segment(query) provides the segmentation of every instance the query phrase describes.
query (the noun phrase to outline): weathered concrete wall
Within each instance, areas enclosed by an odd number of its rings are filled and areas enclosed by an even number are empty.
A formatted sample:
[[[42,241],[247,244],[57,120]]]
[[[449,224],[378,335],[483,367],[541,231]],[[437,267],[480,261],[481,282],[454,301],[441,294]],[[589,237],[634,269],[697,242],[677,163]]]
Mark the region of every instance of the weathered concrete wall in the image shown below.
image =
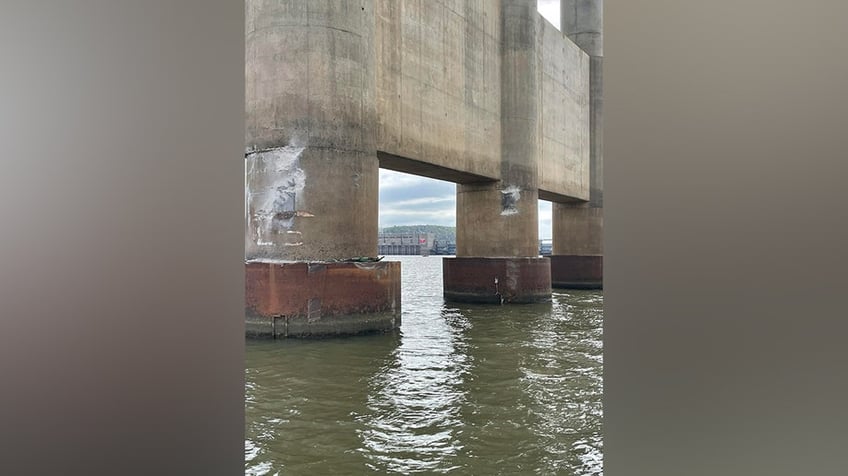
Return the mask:
[[[553,206],[553,255],[592,255],[600,257],[603,253],[603,68],[603,0],[563,0],[561,4],[561,22],[564,33],[589,55],[590,75],[589,73],[590,101],[586,110],[589,115],[589,139],[590,195],[588,203],[558,203]]]
[[[602,208],[603,204],[603,0],[561,0],[561,18],[562,32],[578,47],[588,55],[589,60],[588,73],[589,101],[584,110],[588,114],[589,126],[587,138],[589,139],[590,197],[591,206]]]
[[[561,32],[539,15],[539,54],[541,93],[540,125],[542,132],[539,162],[539,194],[542,199],[559,202],[575,199],[588,200],[590,195],[590,164],[589,157],[590,147],[589,86],[589,57],[575,44],[563,37]]]
[[[376,75],[377,146],[382,167],[462,183],[502,179],[502,154],[500,139],[503,127],[501,31],[502,7],[499,0],[377,0]],[[554,201],[589,200],[589,57],[538,14],[533,11],[536,63],[532,68],[516,72],[518,76],[535,72],[539,107],[534,110],[538,127],[535,138],[539,150],[535,153],[540,173],[539,192],[543,198]]]
[[[498,1],[390,0],[377,0],[377,146],[380,151],[436,166],[430,170],[422,166],[417,172],[443,179],[438,168],[460,171],[482,178],[500,179],[500,142],[496,140],[500,135],[500,15]]]

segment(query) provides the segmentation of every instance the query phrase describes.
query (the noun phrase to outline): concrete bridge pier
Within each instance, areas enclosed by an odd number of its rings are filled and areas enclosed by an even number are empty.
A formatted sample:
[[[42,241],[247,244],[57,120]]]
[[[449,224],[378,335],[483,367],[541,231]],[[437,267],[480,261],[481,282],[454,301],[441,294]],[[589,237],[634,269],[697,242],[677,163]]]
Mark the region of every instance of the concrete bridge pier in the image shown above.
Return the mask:
[[[374,0],[305,2],[301,0],[246,0],[246,239],[246,330],[248,335],[282,337],[326,335],[391,330],[400,325],[400,263],[367,262],[362,258],[377,256],[379,166],[376,151],[375,126],[375,23]]]
[[[540,132],[538,123],[539,91],[537,39],[537,0],[501,0],[501,75],[501,181],[457,185],[457,258],[444,258],[444,296],[447,301],[493,303],[524,303],[550,301],[551,296],[550,260],[538,257],[538,169]]]
[[[562,288],[602,289],[603,265],[603,49],[603,0],[561,0],[561,31],[590,56],[589,80],[590,84],[589,99],[590,131],[590,200],[583,203],[555,203],[553,207],[553,246],[551,260],[552,286]]]

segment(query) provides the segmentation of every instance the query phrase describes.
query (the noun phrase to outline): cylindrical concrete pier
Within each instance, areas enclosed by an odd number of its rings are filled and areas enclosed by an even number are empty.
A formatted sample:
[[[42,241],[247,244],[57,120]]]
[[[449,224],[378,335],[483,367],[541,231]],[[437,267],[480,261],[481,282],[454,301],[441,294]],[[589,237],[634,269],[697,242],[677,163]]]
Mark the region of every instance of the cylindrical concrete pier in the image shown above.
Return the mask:
[[[305,2],[300,0],[246,1],[246,230],[247,290],[276,285],[269,295],[282,295],[298,288],[299,273],[277,272],[273,284],[252,282],[260,276],[253,270],[258,262],[277,263],[284,268],[373,256],[377,254],[379,164],[376,153],[375,122],[375,21],[374,0]],[[332,313],[335,319],[371,312],[373,306],[341,300]],[[335,285],[354,293],[361,280],[348,273],[332,273]],[[347,333],[351,327],[339,324],[323,326],[312,322],[306,334]],[[246,309],[254,318],[273,319],[250,305]],[[331,288],[323,286],[310,299],[326,302],[320,293],[329,293]],[[359,319],[365,327],[355,326],[357,332],[366,330],[371,321]],[[322,320],[328,313],[310,313],[311,318]],[[400,306],[396,307],[397,319],[392,319],[392,328],[399,324]],[[400,272],[381,278],[400,280]],[[387,327],[381,322],[372,326],[377,331]],[[359,273],[379,272],[360,268]],[[364,287],[361,294],[370,295]]]
[[[444,296],[447,301],[495,304],[515,304],[546,302],[551,300],[551,283],[550,264],[547,258],[530,257],[522,258],[457,258],[443,258],[444,281],[452,285],[445,287]]]
[[[538,122],[539,102],[537,0],[500,0],[501,47],[500,58],[501,117],[500,132],[501,160],[501,181],[475,184],[461,184],[457,186],[457,258],[444,260],[444,296],[448,301],[515,303],[550,300],[550,283],[549,260],[538,257],[538,168],[540,131]]]
[[[260,261],[246,263],[246,332],[248,336],[277,338],[323,336],[341,334],[353,334],[378,331],[388,331],[399,326],[401,303],[400,262],[349,263],[303,262],[278,262]]]
[[[590,56],[590,200],[584,203],[554,203],[552,220],[553,234],[553,246],[551,260],[552,286],[566,288],[602,288],[603,236],[603,0],[561,0],[561,31]]]

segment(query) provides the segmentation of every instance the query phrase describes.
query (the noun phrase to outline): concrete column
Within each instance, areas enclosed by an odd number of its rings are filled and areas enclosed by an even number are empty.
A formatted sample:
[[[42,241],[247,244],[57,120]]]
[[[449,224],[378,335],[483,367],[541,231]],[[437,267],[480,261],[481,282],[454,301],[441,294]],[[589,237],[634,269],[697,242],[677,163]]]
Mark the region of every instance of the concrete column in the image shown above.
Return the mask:
[[[296,0],[246,0],[246,253],[248,285],[248,322],[256,334],[283,335],[274,319],[285,319],[286,335],[304,335],[391,328],[399,324],[399,263],[378,263],[344,267],[336,261],[377,255],[379,165],[376,153],[375,62],[375,0],[328,0],[319,2]],[[385,319],[373,319],[373,315],[355,318],[364,326],[345,326],[345,322],[356,309],[367,309],[369,313],[392,310]],[[329,288],[343,295],[364,295],[359,285],[366,287],[371,301],[348,306],[352,300],[330,298]],[[389,272],[398,282],[379,280],[370,275]],[[314,285],[301,288],[301,267]]]
[[[376,255],[379,163],[376,154],[374,47],[375,23],[373,0],[305,2],[301,0],[266,1],[248,0],[246,15],[246,155],[247,219],[246,254],[248,259],[324,260]]]
[[[561,28],[564,34],[590,56],[590,200],[585,203],[555,203],[553,207],[553,250],[551,258],[552,283],[554,287],[573,288],[602,288],[603,238],[603,0],[561,0]]]
[[[548,259],[538,257],[538,158],[540,150],[539,109],[540,87],[538,73],[537,18],[537,0],[500,0],[501,41],[500,61],[501,119],[501,182],[457,185],[457,258],[444,259],[444,294],[446,299],[453,301],[492,302],[534,302],[550,300],[550,267]]]

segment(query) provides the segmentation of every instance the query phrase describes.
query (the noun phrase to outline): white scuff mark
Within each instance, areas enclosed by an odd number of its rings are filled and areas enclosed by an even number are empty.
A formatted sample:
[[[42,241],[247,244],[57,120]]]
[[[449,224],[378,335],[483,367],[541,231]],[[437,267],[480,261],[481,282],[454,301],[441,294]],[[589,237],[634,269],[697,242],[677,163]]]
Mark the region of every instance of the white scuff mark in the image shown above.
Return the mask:
[[[302,239],[302,233],[298,231],[285,231],[287,240],[284,244],[284,246],[299,246],[303,245]]]
[[[379,269],[385,269],[387,265],[382,262],[353,262],[356,268],[361,269],[368,270],[372,270],[376,268]]]
[[[502,208],[501,215],[504,216],[514,215],[519,213],[518,206],[518,202],[520,198],[520,188],[514,185],[511,185],[501,190],[502,198]]]
[[[292,227],[296,216],[305,216],[296,211],[297,196],[303,192],[306,181],[306,174],[300,166],[300,156],[305,147],[286,146],[279,148],[250,153],[246,157],[246,217],[252,229],[254,241],[258,246],[271,246],[275,243],[272,235],[288,232]]]

